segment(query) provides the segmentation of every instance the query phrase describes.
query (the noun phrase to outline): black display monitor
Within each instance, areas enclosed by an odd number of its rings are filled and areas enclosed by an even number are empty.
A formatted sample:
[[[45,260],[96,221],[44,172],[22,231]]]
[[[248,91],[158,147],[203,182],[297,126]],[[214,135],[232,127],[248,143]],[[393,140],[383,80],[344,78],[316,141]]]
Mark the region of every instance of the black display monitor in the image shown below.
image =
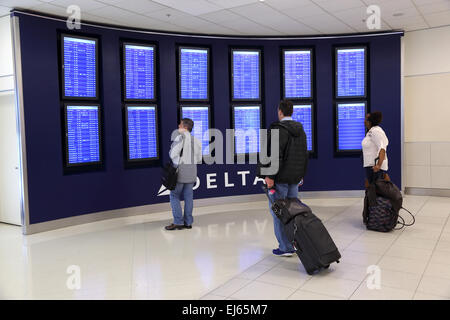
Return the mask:
[[[100,104],[76,103],[66,103],[64,106],[65,132],[65,149],[66,167],[74,167],[81,166],[98,165],[102,163],[101,132]]]
[[[367,47],[363,46],[358,46],[356,47],[339,47],[335,48],[335,92],[336,98],[365,98],[367,95]]]
[[[283,97],[286,99],[312,99],[313,95],[313,53],[312,49],[290,49],[282,49],[282,61],[283,83]]]
[[[235,154],[254,154],[260,152],[260,130],[262,126],[261,104],[249,104],[247,105],[232,105],[232,124],[235,131],[234,148]]]
[[[310,152],[314,152],[314,144],[315,140],[314,135],[314,127],[313,104],[309,103],[310,104],[302,104],[294,103],[294,111],[292,117],[296,121],[302,123],[307,139],[307,150]]]
[[[124,79],[123,83],[124,87],[124,101],[137,101],[148,102],[156,100],[156,46],[154,45],[125,42],[123,44],[123,73]]]
[[[209,155],[210,153],[209,147],[210,139],[209,130],[211,126],[210,115],[210,107],[207,105],[180,105],[180,119],[188,118],[194,121],[194,125],[192,133],[194,137],[195,137],[201,142],[202,146],[202,155]]]
[[[157,105],[137,105],[127,104],[125,107],[125,118],[126,140],[127,162],[135,162],[150,161],[159,159],[158,130]]]
[[[98,93],[98,39],[90,37],[77,36],[66,34],[61,34],[61,41],[62,66],[61,70],[62,94],[63,99],[82,100],[96,100],[99,98]]]
[[[366,132],[364,122],[367,111],[367,103],[363,101],[358,102],[344,102],[336,104],[336,151],[340,153],[351,152],[359,152],[362,148],[361,143],[365,136]]]
[[[180,46],[178,49],[178,55],[179,59],[178,64],[179,71],[178,78],[178,92],[180,101],[209,101],[209,84],[210,80],[209,69],[210,50],[206,47],[190,47]]]
[[[261,100],[261,50],[257,49],[231,49],[231,87],[232,101],[257,101]]]

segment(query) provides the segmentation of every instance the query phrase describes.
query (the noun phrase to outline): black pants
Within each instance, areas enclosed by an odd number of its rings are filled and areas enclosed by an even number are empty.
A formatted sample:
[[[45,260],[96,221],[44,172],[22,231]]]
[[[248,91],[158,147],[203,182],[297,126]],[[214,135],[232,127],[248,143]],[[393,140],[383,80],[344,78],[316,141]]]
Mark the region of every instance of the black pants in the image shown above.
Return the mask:
[[[379,179],[384,179],[384,176],[387,171],[381,170],[375,173],[372,167],[365,167],[364,170],[365,168],[366,177],[369,183],[369,184]]]

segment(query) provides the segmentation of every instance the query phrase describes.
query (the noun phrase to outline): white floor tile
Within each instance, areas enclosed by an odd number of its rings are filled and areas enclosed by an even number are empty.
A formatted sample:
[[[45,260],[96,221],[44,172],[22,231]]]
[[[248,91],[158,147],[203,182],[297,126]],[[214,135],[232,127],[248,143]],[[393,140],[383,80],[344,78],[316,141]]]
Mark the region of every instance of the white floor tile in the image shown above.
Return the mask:
[[[438,251],[450,253],[450,241],[445,241],[441,239],[437,244],[436,249],[434,250]]]
[[[375,264],[380,260],[382,256],[377,254],[373,254],[354,251],[348,250],[347,248],[342,254],[342,256],[341,261],[350,264],[358,265],[366,267],[370,265],[374,265]]]
[[[409,259],[427,261],[430,259],[433,251],[431,250],[416,248],[403,246],[395,244],[386,252],[385,256],[389,256],[393,257]]]
[[[204,296],[199,300],[225,300],[226,298],[222,296],[218,296],[211,294],[209,294]]]
[[[413,300],[450,300],[450,297],[442,297],[434,295],[422,293],[420,292],[416,292],[415,296],[414,296]]]
[[[252,281],[251,280],[239,278],[234,278],[224,284],[218,288],[212,291],[211,294],[214,295],[228,297],[250,283]]]
[[[342,300],[341,298],[319,294],[302,290],[297,290],[294,294],[290,296],[288,300]]]
[[[256,281],[254,281],[248,285],[235,293],[230,297],[235,299],[244,300],[284,300],[286,299],[295,292],[295,289]]]
[[[434,251],[430,261],[430,263],[436,264],[434,263],[440,264],[444,264],[449,266],[450,268],[450,254],[446,251],[436,251],[438,250]]]
[[[409,291],[395,288],[385,287],[382,286],[380,289],[369,289],[367,286],[363,285],[358,289],[353,296],[352,294],[351,300],[411,300],[414,295],[414,291]]]
[[[295,289],[297,289],[308,280],[312,277],[302,272],[290,270],[284,268],[276,267],[257,278],[257,281],[262,282],[289,287]]]
[[[424,274],[424,275],[429,276],[433,276],[443,278],[450,279],[450,267],[448,264],[434,263],[430,263],[427,268]]]
[[[331,277],[314,277],[305,283],[300,289],[308,291],[315,293],[333,296],[340,298],[345,299],[349,298],[358,287],[361,282],[357,281],[335,278]]]
[[[408,291],[413,291],[414,293],[418,286],[421,279],[422,275],[403,272],[401,271],[394,271],[385,269],[381,269],[381,285],[383,288],[386,287],[401,289]]]
[[[417,215],[415,224],[423,224],[421,223],[430,224],[434,224],[440,227],[440,226],[444,226],[447,220],[446,217],[442,217],[424,216],[418,216]],[[404,214],[405,217],[408,217],[408,213]]]
[[[420,249],[433,250],[436,245],[437,241],[438,240],[434,240],[415,238],[412,237],[408,238],[403,238],[399,237],[394,243],[396,245],[407,247],[418,248]]]
[[[366,278],[367,274],[367,266],[354,265],[344,262],[338,263],[340,264],[335,263],[330,265],[329,269],[324,269],[318,274],[313,276],[320,278],[325,278],[329,277],[341,279],[352,280],[361,282]]]
[[[373,254],[382,255],[387,251],[392,244],[392,243],[394,239],[390,239],[384,240],[386,239],[372,240],[362,240],[356,239],[352,244],[347,247],[347,249],[353,251]]]
[[[243,272],[238,275],[239,278],[247,279],[249,280],[253,280],[257,278],[266,272],[273,268],[272,266],[262,265],[257,264],[249,268]]]
[[[433,240],[437,241],[440,237],[441,233],[441,230],[432,230],[422,228],[420,230],[418,226],[417,228],[410,228],[404,231],[400,237],[399,235],[399,239],[404,239],[408,240],[413,239],[418,239]]]
[[[381,260],[378,265],[382,270],[388,270],[404,272],[421,275],[423,274],[427,265],[427,261],[415,260],[401,258],[385,256]]]
[[[450,279],[448,279],[432,276],[424,276],[421,281],[419,286],[417,292],[445,297],[446,298],[450,298]]]
[[[257,263],[260,265],[264,265],[268,266],[273,267],[279,264],[285,260],[283,257],[273,256],[275,255],[271,255],[266,257],[265,258]]]

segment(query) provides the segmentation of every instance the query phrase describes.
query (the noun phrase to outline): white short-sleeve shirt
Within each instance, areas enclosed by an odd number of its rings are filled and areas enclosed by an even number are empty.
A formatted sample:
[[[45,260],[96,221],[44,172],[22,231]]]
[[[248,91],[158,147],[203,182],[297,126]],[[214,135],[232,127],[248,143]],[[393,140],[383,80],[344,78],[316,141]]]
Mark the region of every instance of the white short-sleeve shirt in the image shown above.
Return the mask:
[[[387,148],[389,141],[383,129],[378,126],[373,126],[367,133],[365,137],[362,142],[362,146],[364,163],[364,167],[373,167],[375,164],[375,159],[378,158],[380,150],[383,149],[386,151],[386,155],[385,159],[382,164],[381,169],[387,171],[388,169],[388,165]]]

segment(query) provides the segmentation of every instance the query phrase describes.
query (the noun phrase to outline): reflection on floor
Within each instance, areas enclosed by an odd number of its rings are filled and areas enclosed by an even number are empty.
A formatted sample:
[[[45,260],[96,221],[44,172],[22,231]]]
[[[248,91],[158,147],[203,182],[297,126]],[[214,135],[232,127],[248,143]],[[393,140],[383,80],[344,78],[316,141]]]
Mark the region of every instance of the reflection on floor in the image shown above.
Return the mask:
[[[362,198],[310,199],[304,200],[324,222],[339,248],[343,257],[340,264],[335,264],[326,271],[314,276],[307,276],[297,257],[281,258],[272,256],[271,251],[275,246],[273,226],[266,201],[198,208],[195,213],[194,229],[168,232],[162,228],[170,222],[170,212],[93,223],[24,237],[19,227],[0,224],[0,299],[395,299],[450,299],[450,198],[405,196],[404,206],[416,214],[416,224],[412,227],[386,234],[366,231],[361,221]],[[80,289],[75,288],[79,279]]]

